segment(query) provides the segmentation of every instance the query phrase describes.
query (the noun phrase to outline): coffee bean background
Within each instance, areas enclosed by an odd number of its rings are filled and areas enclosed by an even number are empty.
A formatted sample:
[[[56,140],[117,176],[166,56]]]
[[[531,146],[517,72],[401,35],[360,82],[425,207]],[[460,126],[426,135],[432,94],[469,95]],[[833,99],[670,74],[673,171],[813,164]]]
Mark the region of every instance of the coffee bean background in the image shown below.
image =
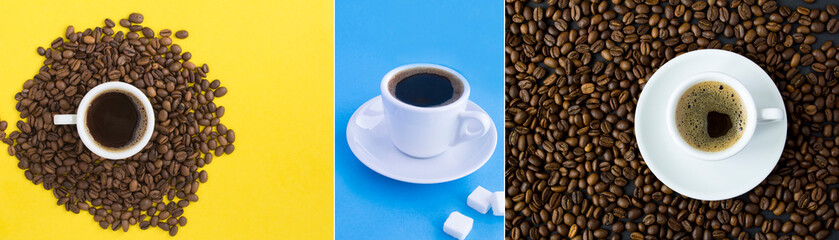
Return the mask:
[[[0,29],[9,32],[0,41],[0,119],[8,122],[6,136],[16,130],[20,115],[14,95],[23,90],[23,83],[37,75],[46,58],[37,54],[37,47],[49,48],[55,38],[64,37],[67,26],[72,24],[77,33],[107,26],[104,18],[110,18],[116,31],[129,31],[118,23],[135,11],[144,15],[142,26],[153,30],[157,39],[165,28],[171,31],[169,38],[190,56],[197,69],[208,63],[207,81],[219,79],[221,84],[214,89],[213,102],[225,109],[220,122],[236,132],[234,154],[217,157],[212,149],[213,162],[199,169],[206,170],[207,183],[200,183],[201,175],[199,170],[197,200],[184,207],[185,225],[181,227],[179,218],[176,239],[319,239],[332,235],[331,228],[324,229],[323,224],[332,220],[332,145],[328,140],[332,135],[332,73],[333,39],[331,2],[321,1],[295,2],[255,1],[253,7],[237,2],[215,0],[201,1],[169,1],[157,0],[130,2],[97,0],[83,1],[34,1],[5,1],[0,4]],[[149,230],[140,230],[141,222],[130,226],[127,232],[102,229],[88,212],[73,213],[58,204],[52,190],[45,190],[42,184],[34,185],[18,166],[20,160],[7,154],[7,144],[0,144],[0,213],[0,239],[145,239],[168,238],[173,225],[169,220],[157,220],[170,226],[168,231],[149,225]],[[180,40],[173,35],[180,30],[188,30],[190,37]],[[226,96],[214,96],[224,86],[227,90]],[[142,28],[136,32],[141,39],[145,36]],[[175,193],[175,206],[181,200]]]
[[[839,26],[839,9],[834,1],[708,0],[568,0],[524,1],[506,0],[506,15],[506,162],[507,208],[505,229],[508,239],[817,239],[836,238],[839,227],[839,160],[839,128],[835,125],[839,118],[836,96],[839,92],[839,58],[837,45]],[[701,201],[683,197],[658,181],[646,166],[638,150],[633,129],[635,106],[647,80],[665,62],[682,53],[706,48],[725,49],[746,56],[767,71],[781,92],[789,118],[789,130],[785,148],[776,168],[760,185],[744,195],[724,201]]]

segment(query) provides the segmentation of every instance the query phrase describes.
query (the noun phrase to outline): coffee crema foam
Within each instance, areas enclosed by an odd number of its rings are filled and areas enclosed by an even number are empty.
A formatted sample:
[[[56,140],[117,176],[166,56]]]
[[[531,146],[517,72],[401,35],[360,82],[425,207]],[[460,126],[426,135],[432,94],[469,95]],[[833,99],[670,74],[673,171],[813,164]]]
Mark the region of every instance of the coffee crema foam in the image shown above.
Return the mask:
[[[707,152],[718,152],[727,149],[735,144],[739,140],[743,133],[747,123],[747,116],[745,112],[745,107],[738,93],[731,87],[724,83],[716,81],[706,81],[695,84],[685,91],[679,99],[675,113],[675,117],[677,129],[683,140],[696,149]],[[716,112],[728,115],[731,121],[731,127],[728,132],[718,137],[711,137],[708,131],[707,118],[710,112]]]
[[[445,102],[432,106],[433,107],[445,106],[456,101],[462,97],[464,90],[463,83],[458,80],[459,78],[453,74],[447,71],[435,68],[427,67],[418,67],[401,71],[394,75],[388,83],[388,90],[393,97],[397,96],[397,85],[407,78],[422,74],[430,74],[442,77],[448,80],[451,85],[454,94]],[[403,100],[396,97],[401,101]]]
[[[89,120],[85,122],[85,129],[87,133],[92,139],[94,144],[100,148],[109,152],[115,153],[127,150],[137,145],[141,140],[146,131],[149,119],[147,117],[145,107],[141,101],[132,94],[121,90],[110,90],[108,91],[103,91],[95,96],[88,107],[88,115],[91,114],[91,109],[98,98],[110,93],[118,93],[123,95],[132,101],[137,112],[137,124],[134,129],[134,134],[129,142],[120,147],[111,147],[97,141],[92,132],[91,129]]]

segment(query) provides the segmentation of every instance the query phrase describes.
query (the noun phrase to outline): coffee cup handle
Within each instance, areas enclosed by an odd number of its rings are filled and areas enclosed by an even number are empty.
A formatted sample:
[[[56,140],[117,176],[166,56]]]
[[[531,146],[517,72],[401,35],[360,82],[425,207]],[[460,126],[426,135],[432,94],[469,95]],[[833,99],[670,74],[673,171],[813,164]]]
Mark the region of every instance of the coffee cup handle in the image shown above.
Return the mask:
[[[459,118],[460,120],[460,124],[457,137],[453,143],[452,146],[478,138],[484,136],[490,129],[492,123],[490,117],[486,114],[482,112],[474,111],[467,111],[460,114]],[[475,127],[477,122],[479,130],[470,129],[470,127]]]
[[[762,123],[772,122],[780,120],[784,118],[784,114],[782,110],[779,108],[764,108],[766,109],[761,109],[759,112],[758,121]]]
[[[54,124],[57,125],[73,125],[77,124],[77,115],[73,114],[64,114],[62,115],[55,115],[53,119]]]

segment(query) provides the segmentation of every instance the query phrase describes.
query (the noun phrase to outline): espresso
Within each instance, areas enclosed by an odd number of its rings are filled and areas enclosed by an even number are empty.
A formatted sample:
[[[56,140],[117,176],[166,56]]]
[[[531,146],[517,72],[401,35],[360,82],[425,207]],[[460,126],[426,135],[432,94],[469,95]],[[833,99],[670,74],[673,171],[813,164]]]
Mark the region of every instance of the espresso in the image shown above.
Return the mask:
[[[430,107],[443,106],[451,103],[460,98],[463,93],[463,87],[462,83],[456,80],[456,76],[441,70],[430,68],[419,68],[402,72],[393,78],[395,79],[390,82],[389,88],[391,92],[398,100],[411,105],[419,107]]]
[[[144,111],[139,103],[139,101],[132,96],[118,91],[103,93],[93,99],[87,111],[86,125],[90,134],[98,145],[107,149],[117,150],[129,147],[135,144],[139,140],[140,136],[145,130],[146,121]]]
[[[696,149],[707,152],[716,152],[724,150],[734,145],[741,137],[747,123],[745,107],[740,97],[733,88],[721,82],[713,81],[706,81],[694,85],[685,91],[678,101],[675,114],[677,129],[683,140]]]

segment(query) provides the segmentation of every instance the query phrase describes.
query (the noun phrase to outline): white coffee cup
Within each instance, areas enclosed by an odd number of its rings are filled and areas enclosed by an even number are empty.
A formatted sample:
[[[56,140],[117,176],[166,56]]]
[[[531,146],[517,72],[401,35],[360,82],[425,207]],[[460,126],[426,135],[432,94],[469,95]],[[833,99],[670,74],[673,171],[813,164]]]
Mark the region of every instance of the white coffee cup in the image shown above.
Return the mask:
[[[704,160],[722,160],[732,156],[739,152],[748,144],[755,132],[758,125],[764,123],[780,120],[784,118],[784,110],[777,108],[769,108],[757,109],[753,97],[747,88],[738,80],[726,74],[718,72],[703,72],[690,77],[688,80],[680,84],[673,92],[669,100],[667,110],[667,123],[670,134],[678,146],[694,157]],[[746,119],[746,123],[741,136],[733,145],[723,150],[715,152],[704,151],[693,147],[684,140],[677,129],[677,124],[675,119],[678,102],[683,94],[691,87],[695,85],[707,81],[714,81],[723,83],[733,88],[738,95],[745,109]]]
[[[410,64],[395,68],[386,74],[381,81],[381,93],[385,118],[388,123],[392,143],[402,152],[410,156],[418,158],[430,158],[443,153],[453,146],[485,135],[491,129],[491,119],[486,113],[475,111],[467,111],[468,98],[470,93],[470,88],[465,78],[454,70],[442,66],[431,64]],[[396,83],[401,80],[412,75],[405,75],[416,71],[427,71],[440,73],[462,89],[462,93],[458,97],[450,99],[447,104],[429,107],[419,107],[403,102],[397,98],[391,88],[391,83]]]
[[[129,84],[121,82],[107,82],[99,85],[90,90],[83,98],[80,103],[76,114],[58,115],[54,115],[54,125],[76,125],[78,133],[84,145],[90,150],[97,155],[107,159],[124,159],[133,156],[142,150],[147,144],[151,138],[154,128],[154,114],[152,106],[147,97],[137,88]],[[90,133],[87,123],[87,114],[92,101],[102,94],[110,92],[117,92],[125,94],[137,101],[137,104],[143,105],[138,107],[145,118],[145,125],[143,131],[138,137],[140,141],[135,141],[132,145],[118,149],[109,149],[96,142]]]

